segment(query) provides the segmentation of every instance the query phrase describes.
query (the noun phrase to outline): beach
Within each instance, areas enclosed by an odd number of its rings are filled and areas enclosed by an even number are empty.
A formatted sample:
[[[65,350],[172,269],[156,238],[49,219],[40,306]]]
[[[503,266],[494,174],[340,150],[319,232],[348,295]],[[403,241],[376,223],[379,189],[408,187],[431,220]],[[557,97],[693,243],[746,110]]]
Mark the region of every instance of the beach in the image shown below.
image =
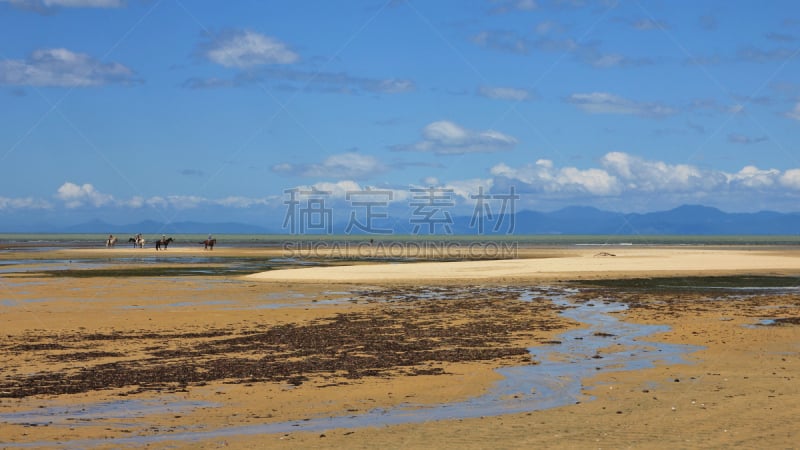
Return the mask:
[[[645,448],[793,447],[799,436],[795,429],[800,393],[795,377],[800,369],[800,290],[800,249],[765,246],[678,246],[528,247],[516,249],[515,259],[454,260],[453,255],[381,254],[375,246],[350,247],[359,254],[346,254],[331,245],[317,248],[220,248],[175,247],[157,254],[154,249],[57,248],[36,252],[9,247],[0,252],[0,350],[6,363],[0,371],[0,448],[36,447],[275,448],[583,448],[624,447]],[[523,384],[492,397],[512,372],[541,368],[563,392],[551,385]],[[580,377],[569,371],[572,366],[588,369]],[[591,355],[575,349],[591,341]],[[490,399],[473,408],[474,399]]]

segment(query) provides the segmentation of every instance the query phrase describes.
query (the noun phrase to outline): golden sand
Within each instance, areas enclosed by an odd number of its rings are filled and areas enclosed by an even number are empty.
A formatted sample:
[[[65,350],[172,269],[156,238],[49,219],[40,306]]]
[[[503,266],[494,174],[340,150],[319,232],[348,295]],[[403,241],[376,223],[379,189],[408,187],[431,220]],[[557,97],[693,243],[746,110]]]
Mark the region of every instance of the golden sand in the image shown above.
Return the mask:
[[[155,442],[151,447],[196,448],[532,448],[671,448],[740,447],[755,448],[791,448],[800,440],[795,420],[800,410],[800,350],[800,326],[754,326],[763,316],[800,317],[800,300],[796,294],[768,295],[738,299],[688,293],[664,297],[654,292],[625,299],[647,305],[617,315],[628,322],[666,324],[672,329],[647,340],[703,346],[688,357],[691,363],[624,372],[602,371],[584,383],[585,398],[578,404],[528,413],[316,432],[223,436],[193,441]],[[679,275],[764,274],[800,275],[800,251],[781,249],[612,248],[603,250],[616,256],[597,256],[598,250],[533,249],[526,252],[530,259],[504,261],[434,262],[289,269],[247,276],[206,276],[86,278],[53,278],[29,273],[0,275],[0,345],[5,359],[0,378],[43,371],[74,370],[89,362],[53,360],[47,350],[13,351],[13,346],[60,336],[65,344],[69,337],[84,334],[157,335],[164,338],[103,341],[101,349],[117,356],[90,362],[105,363],[140,358],[151,344],[177,350],[217,338],[172,337],[223,329],[239,335],[288,324],[309,324],[347,312],[381,317],[387,305],[346,301],[352,292],[401,286],[494,286],[551,284],[559,280]],[[438,364],[445,374],[376,376],[354,379],[314,377],[296,387],[285,382],[228,383],[220,381],[161,392],[146,390],[135,394],[130,387],[71,394],[0,398],[0,415],[55,406],[86,405],[123,399],[137,399],[165,403],[187,401],[213,404],[190,410],[35,427],[0,421],[0,447],[36,442],[63,442],[173,433],[193,429],[209,430],[330,415],[347,415],[406,403],[433,404],[463,400],[483,393],[500,377],[493,369],[510,360]],[[144,254],[130,249],[55,251],[40,258],[103,258]],[[256,249],[214,249],[220,257],[276,257],[279,251]],[[557,332],[541,331],[518,340],[530,348],[557,337]],[[465,313],[449,312],[439,318],[456,323],[472,319]],[[196,249],[169,249],[170,257],[202,253]],[[99,447],[118,448],[111,441]],[[19,257],[5,252],[3,259]]]

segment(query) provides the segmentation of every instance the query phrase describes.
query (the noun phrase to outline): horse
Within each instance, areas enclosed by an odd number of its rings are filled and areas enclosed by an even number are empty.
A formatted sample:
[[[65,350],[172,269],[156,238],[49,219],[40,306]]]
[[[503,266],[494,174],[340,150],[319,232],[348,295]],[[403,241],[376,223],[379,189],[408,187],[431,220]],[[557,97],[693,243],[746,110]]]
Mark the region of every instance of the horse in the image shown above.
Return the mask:
[[[130,237],[132,238],[129,238],[128,242],[133,244],[134,249],[138,246],[139,248],[143,248],[145,242],[144,238]]]
[[[174,239],[170,237],[171,238],[163,239],[156,241],[156,251],[160,250],[163,245],[163,250],[167,250],[168,245],[172,242],[174,241]]]
[[[110,237],[106,242],[106,247],[111,248],[113,248],[116,244],[118,239],[116,238],[118,237]]]
[[[204,246],[204,250],[213,250],[213,248],[216,243],[216,239],[207,239],[198,243],[205,245]]]

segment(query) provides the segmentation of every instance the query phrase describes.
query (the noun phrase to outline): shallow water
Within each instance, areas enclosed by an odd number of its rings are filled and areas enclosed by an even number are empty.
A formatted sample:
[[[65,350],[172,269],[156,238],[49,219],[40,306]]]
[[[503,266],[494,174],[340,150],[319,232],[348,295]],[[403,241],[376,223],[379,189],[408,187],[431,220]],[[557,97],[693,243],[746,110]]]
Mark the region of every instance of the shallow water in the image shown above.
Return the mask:
[[[227,436],[305,431],[319,431],[337,428],[351,428],[421,422],[434,420],[467,418],[533,411],[563,406],[588,399],[582,392],[583,380],[603,371],[635,370],[650,367],[659,362],[670,364],[685,363],[684,356],[701,348],[693,346],[645,342],[638,340],[649,335],[668,330],[666,326],[642,325],[623,322],[610,314],[627,309],[625,305],[611,302],[573,303],[568,298],[569,291],[521,290],[520,301],[530,301],[546,295],[558,306],[565,308],[562,312],[564,316],[586,324],[587,328],[566,332],[558,337],[561,343],[529,348],[538,364],[499,369],[504,378],[486,394],[466,401],[434,405],[405,404],[392,409],[375,409],[364,414],[333,417],[310,417],[302,420],[225,428],[211,431],[182,431],[146,436],[135,436],[111,440],[73,441],[62,444],[71,447],[84,447],[104,444],[139,445],[167,440],[194,440],[218,438]],[[7,421],[5,415],[0,415],[0,421]]]
[[[3,422],[36,426],[65,425],[71,426],[84,425],[97,425],[96,421],[106,421],[110,419],[128,419],[142,417],[149,415],[173,413],[185,413],[195,408],[217,406],[216,404],[203,402],[177,401],[173,399],[147,400],[140,400],[132,399],[79,405],[42,408],[34,410],[0,415],[0,418]],[[115,423],[116,426],[136,426],[136,424],[128,423]]]

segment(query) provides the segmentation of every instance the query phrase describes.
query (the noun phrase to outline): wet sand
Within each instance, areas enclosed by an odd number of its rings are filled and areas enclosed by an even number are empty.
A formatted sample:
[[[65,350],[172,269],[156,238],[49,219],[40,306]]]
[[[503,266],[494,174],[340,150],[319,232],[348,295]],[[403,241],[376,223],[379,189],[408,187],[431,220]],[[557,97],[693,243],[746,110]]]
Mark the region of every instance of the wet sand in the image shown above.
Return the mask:
[[[206,435],[198,440],[168,441],[170,434],[362,413],[377,408],[457,402],[483,394],[502,378],[494,369],[532,363],[526,349],[551,345],[563,333],[581,325],[559,314],[562,309],[547,300],[519,303],[519,289],[564,288],[564,280],[693,274],[800,274],[800,252],[786,249],[602,249],[618,256],[595,256],[599,250],[526,249],[531,260],[375,265],[270,271],[255,277],[238,275],[54,277],[37,273],[36,260],[23,272],[0,273],[0,351],[5,362],[0,375],[0,447],[31,443],[89,442],[98,447],[120,447],[114,440],[142,436],[167,436],[154,447],[374,448],[599,447],[792,447],[799,437],[794,426],[800,403],[798,382],[800,329],[791,319],[800,317],[800,296],[792,291],[646,290],[582,286],[574,301],[621,300],[631,309],[614,315],[629,322],[668,325],[671,329],[646,340],[704,347],[688,356],[689,364],[658,364],[655,368],[621,372],[603,369],[584,381],[581,403],[529,412],[395,425],[250,435]],[[150,249],[42,251],[41,260],[91,261],[118,268],[181,266],[183,256],[210,255],[196,249],[171,249],[157,261],[115,261],[123,257],[151,258]],[[215,249],[213,264],[225,265],[224,258],[281,258],[281,250]],[[756,325],[769,317],[788,319],[780,326]],[[31,257],[4,251],[0,262]],[[50,412],[49,418],[10,413]],[[94,415],[75,412],[96,410],[98,404],[107,405]],[[615,347],[614,336],[607,336],[609,348]]]

